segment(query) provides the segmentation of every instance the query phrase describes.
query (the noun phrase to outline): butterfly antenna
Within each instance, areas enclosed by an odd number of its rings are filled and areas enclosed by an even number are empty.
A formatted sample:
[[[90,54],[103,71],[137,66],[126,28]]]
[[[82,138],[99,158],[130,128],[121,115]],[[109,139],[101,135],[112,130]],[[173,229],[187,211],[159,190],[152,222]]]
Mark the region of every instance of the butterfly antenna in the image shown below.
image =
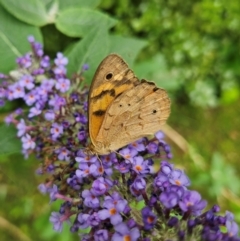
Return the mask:
[[[97,155],[99,154],[95,154],[100,163],[102,171],[102,174],[104,172],[104,168],[101,160],[99,156]]]
[[[115,153],[119,155],[124,158],[124,159],[130,161],[128,162],[132,163],[132,161],[124,156],[120,153],[116,151],[112,151]]]

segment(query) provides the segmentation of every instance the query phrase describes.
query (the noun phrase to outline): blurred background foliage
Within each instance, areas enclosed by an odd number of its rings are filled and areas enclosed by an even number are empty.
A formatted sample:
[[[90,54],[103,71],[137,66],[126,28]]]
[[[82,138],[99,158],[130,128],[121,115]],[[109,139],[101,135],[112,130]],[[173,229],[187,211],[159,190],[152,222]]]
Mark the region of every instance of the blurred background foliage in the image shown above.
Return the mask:
[[[29,51],[27,36],[34,35],[37,40],[43,43],[46,54],[53,57],[60,51],[65,53],[69,59],[68,75],[80,70],[83,63],[88,63],[90,68],[85,77],[89,84],[95,70],[101,59],[109,53],[115,52],[123,56],[139,77],[154,81],[170,93],[172,101],[172,114],[164,130],[174,152],[173,162],[186,171],[192,182],[192,188],[200,192],[203,197],[208,200],[210,206],[218,202],[223,213],[228,210],[233,212],[240,224],[240,183],[239,179],[240,131],[239,126],[240,112],[239,107],[240,79],[240,1],[206,0],[187,1],[173,0],[165,1],[161,0],[137,1],[124,0],[120,1],[101,0],[28,0],[0,0],[0,72],[7,73],[16,67],[15,58]],[[38,184],[44,180],[34,174],[38,164],[35,158],[25,161],[20,152],[20,145],[16,137],[14,128],[1,125],[0,155],[0,220],[1,240],[65,240],[79,240],[76,234],[70,234],[66,225],[61,235],[54,232],[48,219],[51,211],[59,208],[59,202],[49,206],[49,198],[41,195],[37,189]],[[20,104],[15,102],[1,109],[1,122],[5,116]]]

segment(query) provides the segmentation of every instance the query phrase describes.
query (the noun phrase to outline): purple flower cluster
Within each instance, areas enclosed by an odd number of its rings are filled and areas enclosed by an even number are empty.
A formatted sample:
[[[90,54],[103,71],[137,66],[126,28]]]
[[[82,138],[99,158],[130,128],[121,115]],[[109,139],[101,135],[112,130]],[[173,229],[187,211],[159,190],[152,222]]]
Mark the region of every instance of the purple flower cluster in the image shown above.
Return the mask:
[[[163,132],[157,132],[152,139],[143,138],[108,155],[101,156],[89,155],[86,150],[89,143],[87,112],[87,106],[88,88],[82,85],[82,73],[74,78],[70,79],[66,77],[68,60],[62,53],[58,53],[56,58],[52,64],[50,58],[44,54],[43,47],[30,36],[29,41],[33,51],[17,59],[18,69],[8,75],[0,74],[2,81],[0,88],[0,103],[4,106],[4,102],[22,99],[28,108],[23,112],[20,108],[6,118],[6,123],[15,125],[17,129],[17,136],[22,140],[22,150],[26,158],[32,152],[41,162],[41,166],[36,173],[48,175],[45,183],[39,184],[39,190],[43,193],[49,195],[51,201],[62,200],[62,204],[58,212],[52,212],[50,219],[56,231],[62,231],[64,221],[71,223],[71,231],[76,232],[83,229],[89,230],[81,234],[81,240],[94,240],[98,241],[117,240],[145,241],[150,240],[238,240],[238,228],[232,214],[228,212],[225,216],[218,215],[219,207],[215,206],[208,211],[202,212],[207,205],[198,192],[189,190],[190,181],[183,171],[175,168],[169,161],[172,157],[170,146],[164,140]],[[88,69],[87,65],[83,65],[82,72]],[[222,226],[226,226],[226,231],[222,232]]]

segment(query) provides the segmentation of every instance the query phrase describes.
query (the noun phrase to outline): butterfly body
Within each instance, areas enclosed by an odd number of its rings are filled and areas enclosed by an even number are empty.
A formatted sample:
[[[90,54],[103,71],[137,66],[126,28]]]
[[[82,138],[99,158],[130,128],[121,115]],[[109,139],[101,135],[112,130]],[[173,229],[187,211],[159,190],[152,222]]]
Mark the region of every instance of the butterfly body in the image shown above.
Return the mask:
[[[90,150],[94,153],[101,155],[107,154],[135,141],[140,138],[156,132],[164,124],[170,113],[170,100],[165,90],[159,88],[152,82],[144,80],[138,80],[137,78],[120,56],[114,54],[110,54],[100,64],[94,76],[89,95],[89,132],[91,141]]]

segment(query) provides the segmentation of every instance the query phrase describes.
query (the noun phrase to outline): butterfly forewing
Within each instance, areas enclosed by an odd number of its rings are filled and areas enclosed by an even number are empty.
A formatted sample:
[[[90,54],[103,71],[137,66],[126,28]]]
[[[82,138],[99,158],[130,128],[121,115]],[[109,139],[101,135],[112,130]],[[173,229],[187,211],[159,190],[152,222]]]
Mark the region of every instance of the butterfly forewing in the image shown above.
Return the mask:
[[[130,70],[128,66],[122,59],[122,58],[115,54],[111,54],[106,57],[100,64],[96,72],[91,85],[89,95],[89,132],[91,140],[94,146],[97,135],[102,125],[103,120],[105,116],[107,109],[114,99],[122,93],[129,89],[138,84],[139,80],[135,76],[132,70]]]

